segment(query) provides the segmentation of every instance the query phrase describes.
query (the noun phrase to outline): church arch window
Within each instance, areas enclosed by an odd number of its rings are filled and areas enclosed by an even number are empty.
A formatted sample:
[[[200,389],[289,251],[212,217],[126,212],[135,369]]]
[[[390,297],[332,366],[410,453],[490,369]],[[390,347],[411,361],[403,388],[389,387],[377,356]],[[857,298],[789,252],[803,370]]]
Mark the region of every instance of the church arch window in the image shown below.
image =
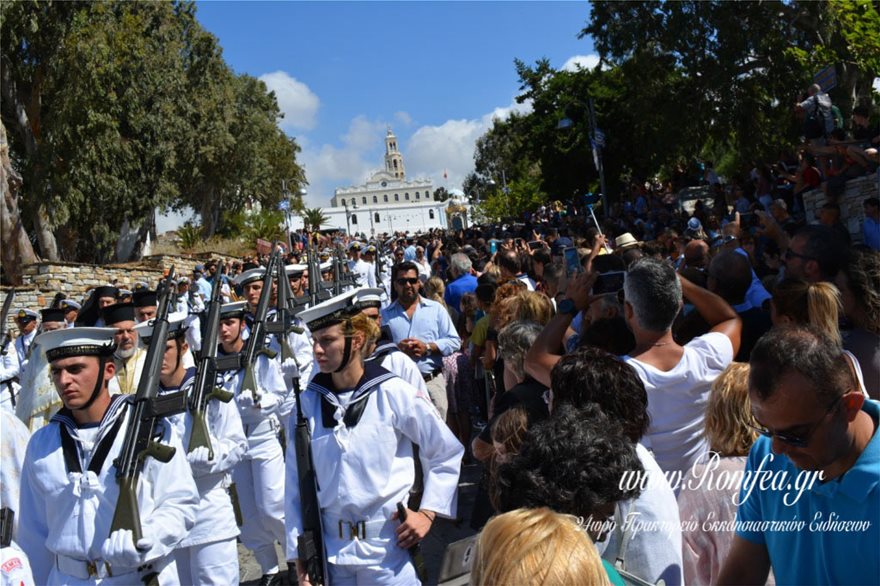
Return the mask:
[[[397,201],[395,202],[400,201],[399,194],[395,193],[394,196],[394,200]]]
[[[383,194],[383,200],[386,204],[389,201],[388,196],[388,194]]]
[[[351,198],[350,203],[351,206],[355,206],[356,204],[356,198]]]
[[[367,203],[367,198],[368,197],[364,196],[362,198],[362,204],[366,205]]]
[[[435,218],[435,213],[433,209],[429,210],[429,218],[432,220],[436,219]]]
[[[378,202],[378,198],[375,194],[373,197],[372,195],[372,200],[374,204],[377,204]]]
[[[405,200],[408,201],[410,200],[410,195],[407,191],[407,193],[405,193]]]
[[[380,222],[380,214],[377,212],[375,212],[374,215],[374,221],[376,222]]]
[[[352,214],[351,217],[351,222],[353,225],[357,225],[358,221],[357,220],[357,216],[356,214]]]

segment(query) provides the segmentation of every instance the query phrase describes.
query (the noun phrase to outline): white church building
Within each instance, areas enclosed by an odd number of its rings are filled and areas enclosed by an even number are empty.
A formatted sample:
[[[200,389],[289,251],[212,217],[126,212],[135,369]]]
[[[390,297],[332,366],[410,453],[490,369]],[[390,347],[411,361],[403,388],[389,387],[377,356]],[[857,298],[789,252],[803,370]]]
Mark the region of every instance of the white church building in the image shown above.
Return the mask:
[[[372,174],[363,185],[337,188],[331,201],[331,207],[321,209],[330,220],[321,227],[343,229],[350,233],[361,233],[371,236],[382,233],[403,232],[423,232],[433,228],[448,228],[459,229],[467,227],[469,206],[463,194],[458,189],[451,199],[444,202],[433,201],[434,183],[426,177],[407,181],[403,157],[398,148],[397,138],[389,127],[385,139],[384,168]],[[302,228],[302,217],[292,218],[292,229]]]

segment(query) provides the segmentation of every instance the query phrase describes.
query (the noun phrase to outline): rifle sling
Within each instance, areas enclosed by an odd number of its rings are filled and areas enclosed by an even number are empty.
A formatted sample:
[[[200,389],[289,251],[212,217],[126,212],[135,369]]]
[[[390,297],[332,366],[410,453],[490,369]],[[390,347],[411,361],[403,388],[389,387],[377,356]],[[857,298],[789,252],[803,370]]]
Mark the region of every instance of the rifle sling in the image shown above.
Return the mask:
[[[118,417],[116,422],[107,434],[100,440],[90,461],[87,469],[99,475],[102,469],[111,447],[118,433],[125,415],[123,414]],[[60,427],[61,442],[65,463],[68,473],[73,472],[82,473],[78,450],[76,444],[67,429],[67,426],[62,423]]]

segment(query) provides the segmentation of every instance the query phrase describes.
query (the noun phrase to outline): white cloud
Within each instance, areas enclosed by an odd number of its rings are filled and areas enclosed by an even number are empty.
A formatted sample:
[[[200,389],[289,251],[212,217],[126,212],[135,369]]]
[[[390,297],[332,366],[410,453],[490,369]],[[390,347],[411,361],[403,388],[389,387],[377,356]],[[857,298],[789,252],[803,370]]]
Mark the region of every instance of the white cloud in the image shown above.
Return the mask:
[[[309,130],[315,128],[317,112],[320,104],[318,96],[304,83],[296,79],[282,70],[262,75],[259,79],[265,83],[270,91],[274,91],[280,108],[285,116],[279,121],[279,125],[284,131],[303,130]]]
[[[479,118],[448,120],[441,124],[421,126],[406,140],[406,134],[395,129],[404,158],[407,177],[411,179],[427,177],[433,180],[435,187],[460,188],[464,179],[473,169],[473,157],[476,140],[490,128],[494,118],[505,119],[513,112],[525,113],[531,111],[531,103],[519,104],[513,101],[509,105],[496,108]],[[309,183],[306,206],[328,206],[335,188],[363,184],[370,174],[383,167],[385,131],[388,125],[385,121],[372,120],[362,115],[353,118],[346,133],[341,138],[341,145],[303,145],[303,151],[299,158],[305,169]],[[395,124],[401,127],[403,111],[394,115]],[[442,178],[445,170],[449,179]]]
[[[460,188],[466,176],[473,171],[474,163],[473,159],[476,140],[490,128],[494,118],[505,119],[514,111],[522,113],[531,111],[531,103],[520,104],[513,102],[505,107],[499,107],[477,119],[449,120],[438,126],[423,126],[416,130],[408,142],[404,153],[407,174],[412,177],[426,176],[432,178],[436,187],[443,186],[449,189]],[[449,180],[443,180],[444,169],[447,173]]]
[[[341,138],[341,146],[321,144],[300,143],[303,149],[299,159],[305,169],[307,179],[309,183],[306,203],[309,207],[322,206],[329,206],[331,198],[336,188],[362,184],[371,173],[382,166],[382,156],[384,152],[384,137],[387,124],[381,121],[371,120],[360,114],[352,120],[346,133]]]
[[[411,126],[413,122],[412,117],[407,112],[403,111],[399,111],[394,114],[395,122],[405,127]]]
[[[578,70],[579,65],[581,69],[588,70],[592,70],[599,62],[600,57],[596,54],[591,54],[589,55],[576,55],[569,58],[563,65],[561,69],[567,71],[573,72]]]

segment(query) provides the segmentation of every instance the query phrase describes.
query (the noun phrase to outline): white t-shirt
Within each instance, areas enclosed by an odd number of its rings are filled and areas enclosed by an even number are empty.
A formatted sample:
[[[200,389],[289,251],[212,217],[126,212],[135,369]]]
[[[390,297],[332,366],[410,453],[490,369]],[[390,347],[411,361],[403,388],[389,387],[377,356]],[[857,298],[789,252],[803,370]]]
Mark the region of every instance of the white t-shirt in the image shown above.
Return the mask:
[[[622,358],[635,369],[644,383],[647,391],[650,426],[643,440],[644,445],[653,451],[656,461],[664,472],[679,471],[686,475],[692,466],[708,448],[703,432],[704,416],[712,382],[733,360],[733,347],[728,337],[720,333],[709,333],[694,339],[686,345],[681,359],[675,367],[665,372],[629,356]]]

